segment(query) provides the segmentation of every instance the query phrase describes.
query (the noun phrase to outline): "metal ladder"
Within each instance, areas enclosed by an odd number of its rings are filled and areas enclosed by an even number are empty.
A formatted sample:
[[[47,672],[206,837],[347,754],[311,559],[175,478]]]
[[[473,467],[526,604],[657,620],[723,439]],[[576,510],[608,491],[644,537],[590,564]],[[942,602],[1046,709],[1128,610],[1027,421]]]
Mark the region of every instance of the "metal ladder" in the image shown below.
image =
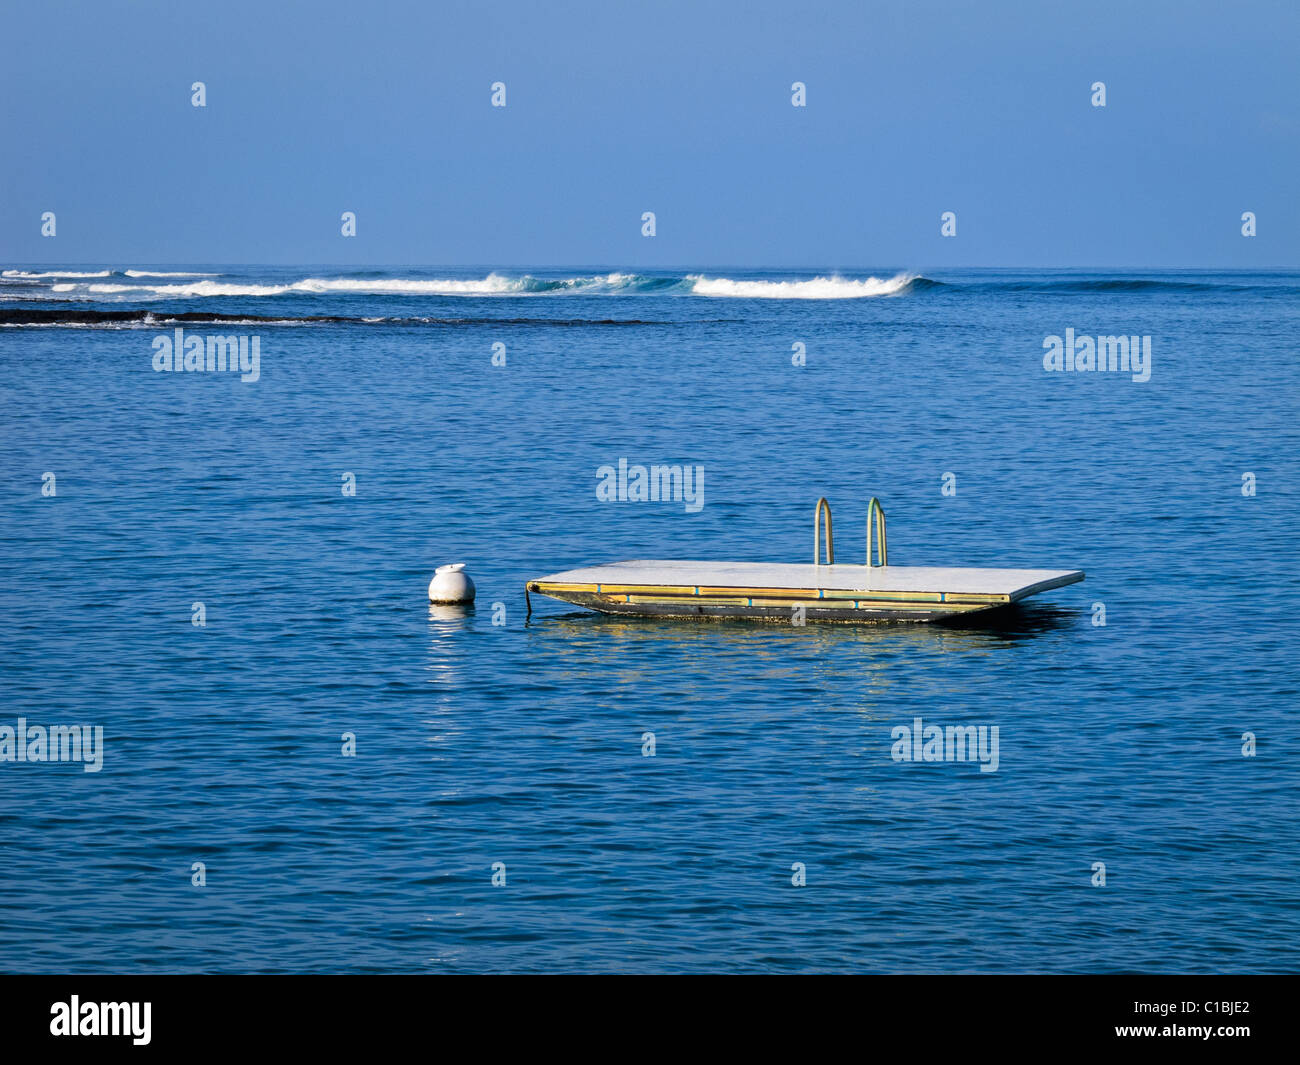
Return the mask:
[[[883,507],[878,498],[873,496],[869,499],[866,532],[866,568],[887,567],[886,519]],[[834,565],[832,517],[830,503],[822,496],[816,503],[814,523],[814,566],[821,566],[822,546],[821,522],[823,509],[825,513],[825,551],[826,565]],[[878,562],[873,563],[873,552],[877,556]]]

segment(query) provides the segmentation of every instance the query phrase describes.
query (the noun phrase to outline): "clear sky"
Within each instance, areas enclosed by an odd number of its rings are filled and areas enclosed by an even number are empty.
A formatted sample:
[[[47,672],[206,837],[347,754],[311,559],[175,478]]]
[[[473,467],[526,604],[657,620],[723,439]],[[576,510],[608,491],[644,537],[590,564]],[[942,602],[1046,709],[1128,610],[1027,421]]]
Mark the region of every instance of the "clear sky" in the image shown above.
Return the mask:
[[[1020,2],[657,0],[653,3],[423,2],[187,2],[7,0],[0,35],[0,256],[6,263],[312,263],[351,264],[899,267],[985,266],[1260,267],[1300,265],[1300,4],[1296,0]],[[342,211],[357,212],[357,237],[340,237]],[[942,212],[957,212],[957,236],[940,236]],[[43,211],[56,212],[57,236],[40,236]],[[1242,212],[1256,212],[1258,236],[1242,237]],[[191,106],[192,82],[206,83],[207,107]],[[506,83],[506,108],[490,106],[494,81]],[[642,212],[656,212],[657,235],[642,237]],[[1091,106],[1093,82],[1106,83],[1106,108]],[[805,82],[807,107],[791,106],[793,82]]]

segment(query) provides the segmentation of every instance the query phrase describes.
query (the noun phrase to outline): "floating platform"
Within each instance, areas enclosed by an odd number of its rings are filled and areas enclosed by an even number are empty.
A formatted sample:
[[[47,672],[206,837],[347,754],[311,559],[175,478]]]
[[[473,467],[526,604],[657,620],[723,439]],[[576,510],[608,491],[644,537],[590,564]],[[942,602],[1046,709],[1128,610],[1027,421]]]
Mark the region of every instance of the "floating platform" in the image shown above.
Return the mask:
[[[872,558],[872,521],[880,537],[879,565],[834,564],[829,505],[819,499],[815,528],[815,560],[820,552],[820,517],[824,510],[827,518],[826,563],[793,564],[715,561],[655,560],[625,561],[574,569],[527,581],[526,591],[611,614],[684,618],[747,618],[797,624],[802,621],[854,623],[882,621],[928,622],[1004,606],[1042,592],[1084,580],[1082,570],[888,566],[883,508],[873,499],[869,508],[867,558]]]

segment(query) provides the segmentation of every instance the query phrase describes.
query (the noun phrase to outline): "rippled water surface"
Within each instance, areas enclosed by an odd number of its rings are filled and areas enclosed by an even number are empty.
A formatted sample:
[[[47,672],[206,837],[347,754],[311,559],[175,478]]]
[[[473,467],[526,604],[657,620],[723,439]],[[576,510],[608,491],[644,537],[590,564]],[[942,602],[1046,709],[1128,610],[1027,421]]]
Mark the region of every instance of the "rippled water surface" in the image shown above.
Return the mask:
[[[101,724],[104,768],[0,761],[0,968],[10,971],[1266,971],[1300,969],[1296,585],[1300,275],[862,272],[830,275],[683,271],[674,274],[408,271],[358,273],[198,268],[211,278],[35,278],[33,266],[0,282],[4,724]],[[782,626],[611,619],[539,598],[525,623],[524,580],[586,563],[659,557],[808,561],[814,500],[833,502],[840,561],[860,561],[868,497],[885,502],[893,564],[1083,568],[1088,580],[964,626]],[[154,372],[152,344],[180,315],[186,331],[260,336],[260,376]],[[1044,372],[1043,339],[1066,332],[1152,336],[1152,377]],[[619,461],[703,466],[705,505],[598,502],[596,469]],[[894,762],[892,729],[923,722],[999,727],[999,765]],[[435,565],[464,561],[479,587],[473,610],[430,609],[425,588]]]

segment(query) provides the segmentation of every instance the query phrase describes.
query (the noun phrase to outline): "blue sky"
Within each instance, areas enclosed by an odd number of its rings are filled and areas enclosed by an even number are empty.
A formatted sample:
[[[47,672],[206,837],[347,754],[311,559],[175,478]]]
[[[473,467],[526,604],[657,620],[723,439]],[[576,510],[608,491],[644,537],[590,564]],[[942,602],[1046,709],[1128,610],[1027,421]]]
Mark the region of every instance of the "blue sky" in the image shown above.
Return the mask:
[[[7,263],[311,263],[352,264],[895,267],[991,266],[1268,267],[1300,265],[1300,3],[1287,2],[833,2],[480,3],[58,2],[7,5],[0,45],[0,258]],[[357,212],[357,237],[339,236],[342,211]],[[41,212],[56,211],[57,237],[40,237]],[[957,236],[940,237],[940,215],[957,212]],[[190,85],[205,81],[208,107],[192,108]],[[1258,236],[1241,236],[1241,213],[1256,212]],[[506,83],[507,107],[490,106],[492,82]],[[807,107],[791,107],[792,82],[807,84]],[[1107,107],[1090,105],[1092,82],[1106,82]],[[656,212],[657,236],[641,236],[642,211]]]

